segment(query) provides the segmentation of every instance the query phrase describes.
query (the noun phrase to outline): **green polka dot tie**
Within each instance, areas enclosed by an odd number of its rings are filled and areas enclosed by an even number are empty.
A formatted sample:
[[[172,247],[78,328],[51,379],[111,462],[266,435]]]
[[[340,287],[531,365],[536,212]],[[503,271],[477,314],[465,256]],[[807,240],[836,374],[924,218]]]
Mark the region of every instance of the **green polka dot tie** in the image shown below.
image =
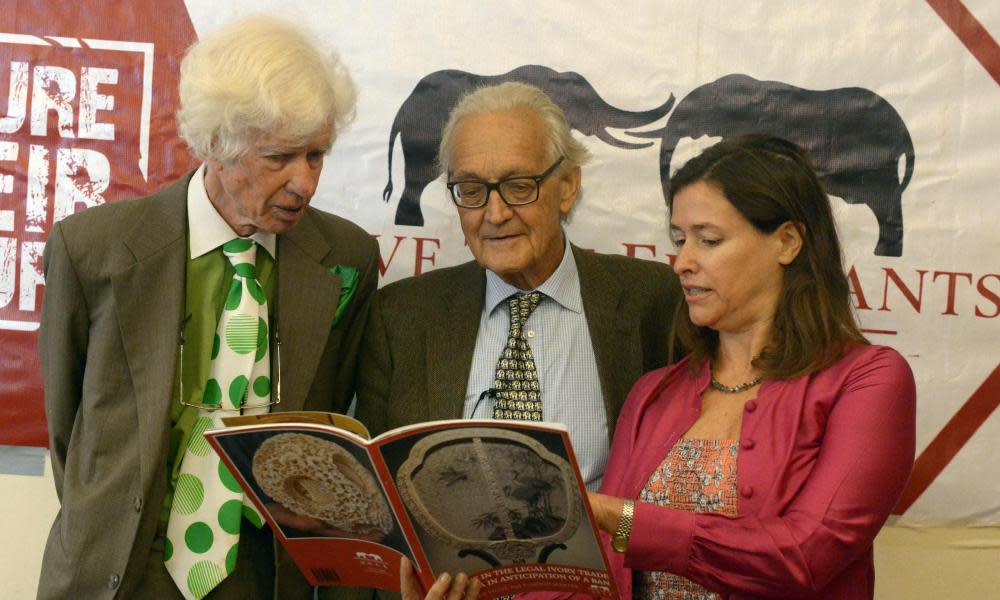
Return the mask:
[[[244,498],[241,488],[202,435],[205,430],[222,425],[220,417],[241,411],[246,414],[267,412],[270,400],[268,313],[265,295],[255,275],[256,243],[249,239],[237,238],[223,245],[222,250],[235,269],[219,322],[213,346],[209,373],[202,404],[219,406],[217,411],[202,410],[192,428],[176,484],[167,533],[164,555],[166,568],[186,598],[200,600],[235,569],[242,514],[259,527],[263,524],[261,516]]]
[[[494,419],[542,421],[542,404],[540,396],[540,386],[533,354],[526,340],[524,326],[532,313],[545,296],[539,292],[533,291],[513,295],[507,300],[510,317],[509,334],[507,342],[497,363],[493,385],[495,392]]]

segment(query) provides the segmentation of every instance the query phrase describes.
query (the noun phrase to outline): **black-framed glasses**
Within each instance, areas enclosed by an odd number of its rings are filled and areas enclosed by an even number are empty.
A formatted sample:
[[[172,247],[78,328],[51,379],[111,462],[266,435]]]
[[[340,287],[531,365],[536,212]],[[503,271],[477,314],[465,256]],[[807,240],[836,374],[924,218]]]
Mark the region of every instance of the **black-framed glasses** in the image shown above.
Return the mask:
[[[541,174],[536,176],[513,176],[494,182],[472,179],[467,180],[449,181],[446,185],[451,195],[453,201],[458,207],[471,209],[480,208],[486,205],[491,191],[497,191],[502,201],[511,206],[525,205],[536,201],[539,197],[539,191],[541,184],[563,161],[565,157],[561,157]]]
[[[246,405],[246,392],[244,392],[243,404],[238,408],[226,408],[221,405],[187,401],[185,396],[183,378],[184,372],[183,367],[184,359],[185,331],[187,323],[191,318],[190,314],[181,321],[178,343],[178,377],[180,401],[182,405],[207,412],[225,412],[240,413],[243,408],[252,409],[258,409],[280,404],[281,400],[281,378],[280,339],[276,324],[274,331],[274,357],[272,363],[275,367],[272,378],[271,400],[265,404],[258,404]]]

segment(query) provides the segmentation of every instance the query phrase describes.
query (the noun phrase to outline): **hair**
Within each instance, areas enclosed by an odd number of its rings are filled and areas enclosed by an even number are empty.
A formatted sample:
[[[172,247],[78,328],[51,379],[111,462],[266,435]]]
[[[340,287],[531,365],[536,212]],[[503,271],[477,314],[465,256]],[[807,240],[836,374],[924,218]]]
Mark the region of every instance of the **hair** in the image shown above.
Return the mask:
[[[356,85],[335,53],[325,54],[313,40],[289,22],[269,16],[253,16],[228,25],[192,45],[183,58],[180,71],[180,108],[177,114],[180,135],[198,158],[229,162],[241,156],[260,133],[276,135],[291,147],[302,145],[325,128],[331,126],[333,140],[353,120],[357,96]]]
[[[519,82],[507,82],[496,85],[480,87],[464,95],[452,109],[443,129],[438,156],[439,167],[446,173],[450,170],[454,130],[458,122],[465,117],[485,113],[523,109],[534,111],[541,118],[546,130],[548,160],[555,162],[561,155],[564,159],[560,169],[580,167],[590,159],[590,154],[584,145],[573,137],[564,113],[543,91],[534,86]]]
[[[667,203],[671,212],[676,194],[691,184],[704,182],[717,188],[753,227],[763,233],[771,233],[789,221],[798,227],[802,235],[802,248],[794,260],[784,267],[783,287],[773,325],[772,338],[752,364],[768,379],[788,379],[819,371],[837,361],[852,343],[868,343],[859,330],[850,301],[850,287],[844,271],[842,254],[828,197],[817,173],[803,149],[788,141],[774,136],[755,134],[725,140],[709,148],[679,169],[671,179]],[[679,303],[675,326],[678,339],[691,356],[690,367],[696,369],[714,354],[718,346],[718,333],[709,328],[694,325],[684,303]]]

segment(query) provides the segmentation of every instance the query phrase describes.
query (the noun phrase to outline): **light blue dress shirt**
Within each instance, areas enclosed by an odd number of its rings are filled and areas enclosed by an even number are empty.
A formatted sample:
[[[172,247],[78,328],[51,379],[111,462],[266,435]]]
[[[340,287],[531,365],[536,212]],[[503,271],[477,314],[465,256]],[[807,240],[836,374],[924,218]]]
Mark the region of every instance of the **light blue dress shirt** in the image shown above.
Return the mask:
[[[544,421],[563,423],[567,427],[586,487],[592,491],[598,490],[607,463],[609,448],[609,436],[606,412],[596,360],[581,296],[579,275],[573,254],[567,242],[561,263],[556,270],[537,290],[546,296],[528,319],[524,332],[538,367]],[[479,401],[481,394],[492,387],[497,362],[508,338],[509,314],[504,300],[521,290],[507,283],[487,269],[485,298],[467,387],[463,418],[491,419],[493,412],[493,400],[489,396]]]

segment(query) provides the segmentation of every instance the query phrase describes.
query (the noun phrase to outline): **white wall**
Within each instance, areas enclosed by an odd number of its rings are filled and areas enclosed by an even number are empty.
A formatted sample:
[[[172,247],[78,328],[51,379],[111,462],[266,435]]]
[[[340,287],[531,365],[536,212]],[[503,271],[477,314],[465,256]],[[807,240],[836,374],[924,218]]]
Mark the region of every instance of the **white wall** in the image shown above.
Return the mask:
[[[984,599],[1000,597],[1000,527],[963,528],[914,528],[891,526],[883,529],[875,542],[876,582],[876,599],[881,600],[934,600],[968,598]]]
[[[49,463],[46,459],[44,477],[11,475],[0,475],[0,541],[0,593],[2,600],[34,599],[37,590],[42,556],[49,529],[58,507]]]

